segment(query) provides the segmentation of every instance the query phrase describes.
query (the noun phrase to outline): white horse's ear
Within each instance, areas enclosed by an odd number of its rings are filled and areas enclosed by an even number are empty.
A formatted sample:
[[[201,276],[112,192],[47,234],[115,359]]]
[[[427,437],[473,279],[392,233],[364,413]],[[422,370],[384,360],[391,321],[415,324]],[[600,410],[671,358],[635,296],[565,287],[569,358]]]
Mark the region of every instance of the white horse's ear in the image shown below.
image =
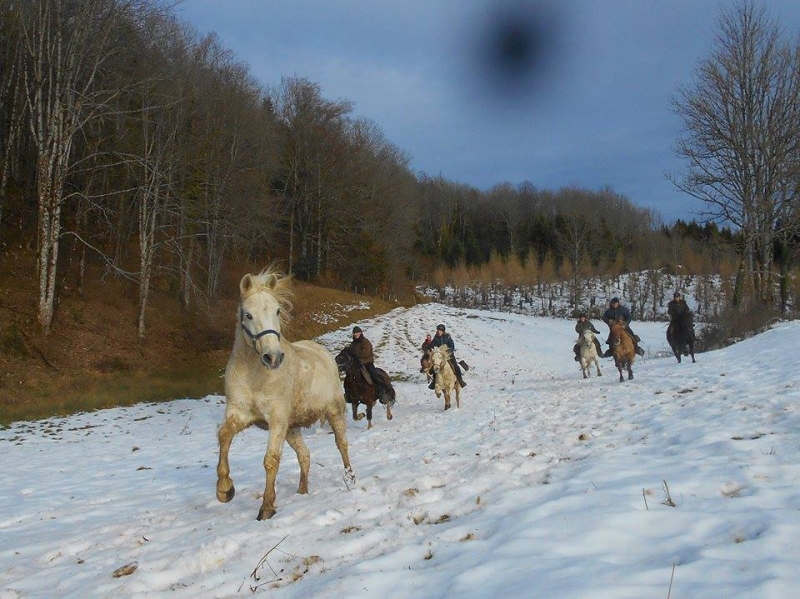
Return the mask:
[[[265,282],[265,286],[270,289],[274,289],[278,280],[277,276],[273,274],[271,274],[266,277]]]
[[[253,281],[252,277],[248,272],[242,279],[240,283],[240,292],[243,297],[253,288]]]

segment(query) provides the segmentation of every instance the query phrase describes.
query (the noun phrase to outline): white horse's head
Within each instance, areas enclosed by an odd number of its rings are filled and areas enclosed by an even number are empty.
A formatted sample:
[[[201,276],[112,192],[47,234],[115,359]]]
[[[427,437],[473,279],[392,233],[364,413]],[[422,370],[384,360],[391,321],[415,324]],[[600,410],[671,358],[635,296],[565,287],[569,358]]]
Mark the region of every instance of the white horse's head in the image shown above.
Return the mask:
[[[431,354],[432,368],[435,373],[437,373],[443,368],[450,358],[450,354],[449,350],[446,346],[442,345],[435,349]]]
[[[240,283],[241,304],[239,310],[240,329],[246,343],[252,346],[258,354],[263,365],[271,369],[279,368],[284,358],[284,353],[281,347],[281,328],[287,323],[291,306],[290,278],[276,273],[265,270],[257,275],[245,274]]]
[[[587,329],[583,332],[582,337],[583,342],[588,345],[592,345],[594,342],[595,335],[592,331]]]

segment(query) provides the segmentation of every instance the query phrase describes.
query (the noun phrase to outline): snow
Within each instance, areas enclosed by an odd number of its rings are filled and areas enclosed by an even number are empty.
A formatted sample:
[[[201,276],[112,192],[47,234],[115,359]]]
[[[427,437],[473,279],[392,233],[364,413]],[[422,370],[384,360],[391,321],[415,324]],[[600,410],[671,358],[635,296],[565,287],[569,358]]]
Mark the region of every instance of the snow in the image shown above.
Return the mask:
[[[633,323],[649,355],[634,365],[635,380],[620,383],[611,359],[602,360],[603,376],[584,380],[571,354],[574,321],[467,310],[428,303],[359,323],[376,348],[377,363],[395,377],[398,400],[391,422],[377,409],[372,430],[348,417],[348,440],[357,482],[348,488],[331,434],[319,426],[304,432],[312,457],[309,495],[295,494],[300,472],[293,452],[286,447],[277,481],[277,513],[270,521],[256,522],[264,480],[265,432],[254,428],[241,433],[232,444],[231,467],[238,494],[226,505],[215,500],[216,430],[225,409],[222,396],[148,404],[14,425],[0,431],[6,483],[0,492],[0,597],[228,597],[264,594],[270,597],[492,598],[503,597],[639,598],[644,597],[791,597],[800,586],[800,400],[795,352],[800,323],[791,321],[726,349],[698,355],[696,365],[667,355],[664,323]],[[456,340],[457,356],[470,364],[460,409],[445,411],[418,371],[419,344],[438,322],[445,322]],[[349,326],[320,338],[333,352],[348,342]]]

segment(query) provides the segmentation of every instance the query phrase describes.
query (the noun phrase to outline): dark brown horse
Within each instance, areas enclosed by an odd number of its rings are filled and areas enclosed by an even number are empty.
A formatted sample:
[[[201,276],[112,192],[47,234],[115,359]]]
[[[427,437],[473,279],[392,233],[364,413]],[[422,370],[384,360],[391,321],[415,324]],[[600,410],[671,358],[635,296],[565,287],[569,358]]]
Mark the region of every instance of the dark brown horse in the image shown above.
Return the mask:
[[[620,375],[620,382],[624,382],[623,369],[627,369],[628,377],[628,381],[633,379],[632,365],[636,356],[634,343],[633,340],[626,330],[626,324],[622,319],[612,323],[609,339],[615,363]]]
[[[429,383],[433,380],[431,354],[431,350],[425,351],[420,359],[420,372],[426,374],[427,381]]]
[[[687,356],[691,355],[692,363],[696,362],[694,354],[695,336],[694,326],[690,314],[681,314],[667,327],[667,340],[673,352],[679,363],[681,362],[681,355]]]
[[[378,402],[378,394],[376,386],[367,382],[359,364],[347,350],[343,349],[335,358],[336,363],[340,373],[345,373],[344,386],[344,393],[346,402],[351,404],[353,420],[359,421],[365,417],[365,413],[358,413],[358,404],[363,404],[366,408],[366,416],[368,423],[368,429],[372,428],[372,416],[373,406]],[[382,377],[384,385],[389,389],[391,396],[388,400],[380,400],[385,405],[387,420],[393,419],[391,408],[395,403],[395,392],[392,386],[390,376],[383,370],[376,367],[376,372]]]

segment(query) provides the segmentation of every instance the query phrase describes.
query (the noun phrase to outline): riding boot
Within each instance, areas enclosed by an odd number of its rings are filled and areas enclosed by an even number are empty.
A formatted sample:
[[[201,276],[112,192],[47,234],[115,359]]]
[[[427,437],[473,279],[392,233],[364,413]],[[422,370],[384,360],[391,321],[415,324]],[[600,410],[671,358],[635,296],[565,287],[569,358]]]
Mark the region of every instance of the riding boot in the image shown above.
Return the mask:
[[[598,356],[602,356],[603,352],[599,341],[596,337],[594,340],[594,344],[596,348],[596,351]]]
[[[431,382],[428,386],[429,389],[431,390],[435,390],[435,376],[431,381]]]
[[[638,339],[634,344],[635,353],[640,356],[643,357],[645,354],[644,350],[638,345]]]
[[[575,344],[573,348],[574,354],[575,354],[574,359],[574,361],[579,362],[580,360],[580,349],[578,344]]]

